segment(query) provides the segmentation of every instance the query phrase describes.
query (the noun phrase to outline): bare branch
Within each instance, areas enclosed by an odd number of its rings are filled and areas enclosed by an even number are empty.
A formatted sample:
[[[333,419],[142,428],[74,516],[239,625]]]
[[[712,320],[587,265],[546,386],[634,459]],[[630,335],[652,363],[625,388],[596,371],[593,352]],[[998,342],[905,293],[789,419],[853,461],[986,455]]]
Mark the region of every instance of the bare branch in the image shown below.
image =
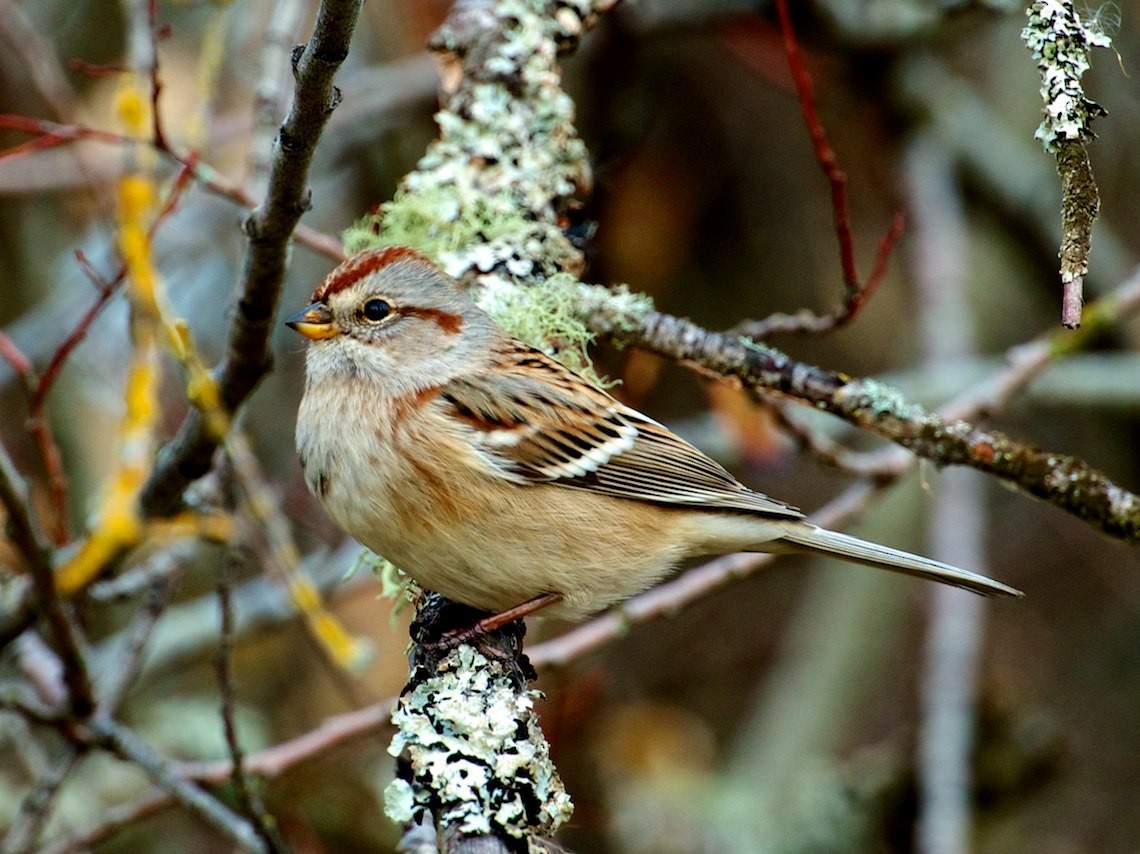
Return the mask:
[[[226,356],[214,373],[220,383],[223,406],[231,413],[237,410],[271,366],[268,342],[285,272],[289,241],[302,214],[309,208],[308,172],[322,129],[341,98],[332,78],[345,58],[362,0],[323,0],[309,42],[295,58],[296,87],[293,105],[279,132],[265,200],[244,222],[249,244],[241,277],[240,295],[230,327]],[[191,409],[175,438],[163,448],[140,499],[147,515],[167,515],[177,507],[186,486],[207,471],[217,444],[199,411]]]
[[[76,633],[58,591],[50,552],[33,521],[22,480],[3,446],[0,446],[0,502],[7,511],[9,527],[13,541],[26,561],[32,581],[32,587],[39,609],[48,622],[54,647],[64,666],[64,676],[69,692],[69,698],[73,711],[81,717],[88,715],[95,707],[92,684]]]
[[[268,851],[262,840],[246,822],[197,785],[180,774],[177,765],[137,738],[131,730],[108,718],[100,716],[92,719],[89,725],[91,742],[107,750],[125,761],[135,764],[156,784],[190,811],[204,820],[243,849],[263,854]]]

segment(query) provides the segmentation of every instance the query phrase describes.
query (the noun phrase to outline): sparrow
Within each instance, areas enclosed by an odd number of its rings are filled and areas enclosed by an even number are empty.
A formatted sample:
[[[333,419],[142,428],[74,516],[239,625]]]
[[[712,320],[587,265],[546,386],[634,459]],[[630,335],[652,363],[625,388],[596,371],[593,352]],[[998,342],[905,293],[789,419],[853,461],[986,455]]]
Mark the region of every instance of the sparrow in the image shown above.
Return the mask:
[[[982,575],[814,525],[796,508],[746,487],[714,460],[658,422],[619,401],[552,358],[505,331],[432,261],[410,248],[392,247],[361,252],[334,269],[316,288],[310,305],[284,321],[308,340],[304,391],[296,423],[296,445],[306,483],[330,517],[347,533],[409,574],[420,586],[477,609],[514,618],[542,608],[547,615],[576,621],[652,587],[688,557],[744,551],[817,553],[949,584],[988,596],[1019,596],[1021,592]]]

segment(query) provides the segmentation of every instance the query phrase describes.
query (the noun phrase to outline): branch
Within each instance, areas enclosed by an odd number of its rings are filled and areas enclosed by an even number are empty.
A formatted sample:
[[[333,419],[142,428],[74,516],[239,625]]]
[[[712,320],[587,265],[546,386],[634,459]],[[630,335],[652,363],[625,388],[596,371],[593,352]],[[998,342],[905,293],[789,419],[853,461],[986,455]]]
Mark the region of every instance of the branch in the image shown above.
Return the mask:
[[[245,821],[181,774],[178,765],[160,754],[148,745],[140,741],[131,730],[108,718],[98,717],[90,722],[90,738],[92,743],[104,748],[124,761],[134,764],[177,801],[230,839],[244,850],[264,853],[267,849],[262,841]]]
[[[246,773],[271,778],[279,776],[301,763],[323,755],[341,746],[390,728],[390,718],[395,702],[393,698],[350,712],[328,718],[317,728],[297,737],[245,757],[243,767]],[[174,805],[179,799],[168,789],[158,788],[125,805],[108,810],[105,819],[96,825],[71,837],[44,848],[42,854],[60,854],[91,848],[109,838],[119,830]],[[203,763],[189,763],[177,766],[179,776],[188,781],[214,786],[227,784],[233,772],[233,762],[223,760]]]
[[[583,289],[581,309],[593,331],[621,345],[634,345],[678,361],[686,362],[707,374],[733,380],[752,393],[785,396],[827,412],[892,441],[939,465],[965,465],[995,476],[1082,519],[1102,531],[1133,544],[1140,543],[1140,497],[1120,487],[1079,458],[1044,451],[993,430],[985,430],[961,420],[946,420],[902,400],[900,394],[869,379],[862,380],[795,361],[782,353],[726,333],[710,332],[685,319],[641,309],[638,302],[614,297],[604,289]],[[1116,318],[1115,306],[1107,304],[1097,322],[1098,327]]]
[[[422,597],[410,632],[414,642],[411,676],[391,717],[397,731],[388,752],[399,757],[396,778],[385,791],[385,811],[392,820],[407,826],[430,815],[447,852],[466,850],[508,851],[517,848],[518,842],[553,833],[572,813],[573,806],[549,757],[549,746],[538,724],[535,702],[539,694],[526,687],[535,674],[522,650],[525,627],[521,619],[457,646],[447,641],[447,629],[469,627],[481,614],[429,592]]]
[[[802,310],[791,315],[779,313],[760,321],[742,323],[736,330],[756,340],[763,340],[776,333],[799,334],[822,334],[844,326],[853,320],[872,297],[883,277],[891,254],[904,230],[905,219],[900,209],[894,213],[890,228],[879,244],[872,273],[866,280],[861,280],[857,268],[847,200],[847,178],[830,143],[816,108],[813,83],[804,61],[792,23],[788,0],[777,0],[776,7],[784,50],[816,158],[830,185],[834,228],[838,244],[844,284],[844,301],[838,308],[826,315],[818,315],[808,310]]]
[[[7,523],[12,541],[26,562],[31,576],[32,591],[40,612],[47,620],[55,650],[62,662],[72,710],[81,717],[88,715],[95,707],[93,688],[76,633],[58,591],[50,551],[34,524],[23,483],[5,449],[0,445],[0,503],[7,512]],[[35,610],[25,609],[22,602],[17,609],[21,614],[34,618]]]
[[[249,243],[241,277],[240,295],[230,327],[226,355],[214,374],[220,384],[222,404],[231,414],[238,409],[271,366],[268,342],[284,276],[290,238],[303,213],[309,208],[308,174],[315,148],[326,122],[341,98],[332,81],[347,52],[362,0],[323,0],[308,44],[295,57],[296,86],[293,106],[278,134],[265,201],[244,221]],[[191,409],[174,439],[163,448],[141,495],[141,505],[146,515],[168,515],[178,507],[184,488],[206,472],[218,443],[200,412]]]
[[[1026,11],[1029,21],[1021,35],[1037,61],[1042,80],[1040,90],[1044,105],[1044,118],[1035,135],[1042,140],[1046,151],[1054,154],[1062,181],[1062,231],[1060,275],[1062,283],[1062,324],[1071,329],[1081,324],[1083,280],[1087,273],[1092,226],[1099,210],[1099,192],[1093,176],[1085,145],[1095,137],[1091,129],[1092,120],[1107,113],[1101,106],[1084,95],[1081,78],[1089,66],[1088,55],[1092,47],[1109,47],[1110,39],[1096,26],[1082,21],[1071,0],[1035,0]]]

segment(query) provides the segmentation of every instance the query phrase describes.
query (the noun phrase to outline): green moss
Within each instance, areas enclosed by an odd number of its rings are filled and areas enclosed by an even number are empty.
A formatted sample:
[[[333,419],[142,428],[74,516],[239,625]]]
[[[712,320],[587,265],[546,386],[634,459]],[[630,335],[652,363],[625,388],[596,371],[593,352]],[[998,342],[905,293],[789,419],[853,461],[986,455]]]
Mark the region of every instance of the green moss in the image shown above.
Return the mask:
[[[533,219],[507,212],[519,208],[504,198],[477,196],[462,202],[455,186],[439,186],[425,186],[414,191],[401,191],[377,213],[366,216],[344,232],[343,239],[347,251],[352,254],[366,249],[394,245],[407,245],[434,258],[460,251],[466,247],[514,237],[520,244],[537,227]]]
[[[582,318],[578,300],[579,283],[575,277],[562,273],[543,281],[524,286],[506,281],[488,281],[478,297],[479,303],[500,325],[527,343],[550,354],[568,367],[601,387],[615,384],[602,379],[594,369],[586,351],[595,338]]]

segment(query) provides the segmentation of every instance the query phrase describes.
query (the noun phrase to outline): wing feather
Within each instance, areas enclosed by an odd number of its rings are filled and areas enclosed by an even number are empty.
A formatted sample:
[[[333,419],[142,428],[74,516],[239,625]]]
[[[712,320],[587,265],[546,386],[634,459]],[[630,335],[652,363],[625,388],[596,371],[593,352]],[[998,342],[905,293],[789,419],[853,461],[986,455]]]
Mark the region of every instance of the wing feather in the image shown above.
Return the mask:
[[[662,425],[624,405],[537,350],[515,342],[500,353],[493,382],[484,373],[451,380],[437,399],[474,430],[477,445],[493,470],[521,482],[540,482],[662,504],[750,512],[786,518],[803,518],[795,508],[748,489],[712,459]]]

